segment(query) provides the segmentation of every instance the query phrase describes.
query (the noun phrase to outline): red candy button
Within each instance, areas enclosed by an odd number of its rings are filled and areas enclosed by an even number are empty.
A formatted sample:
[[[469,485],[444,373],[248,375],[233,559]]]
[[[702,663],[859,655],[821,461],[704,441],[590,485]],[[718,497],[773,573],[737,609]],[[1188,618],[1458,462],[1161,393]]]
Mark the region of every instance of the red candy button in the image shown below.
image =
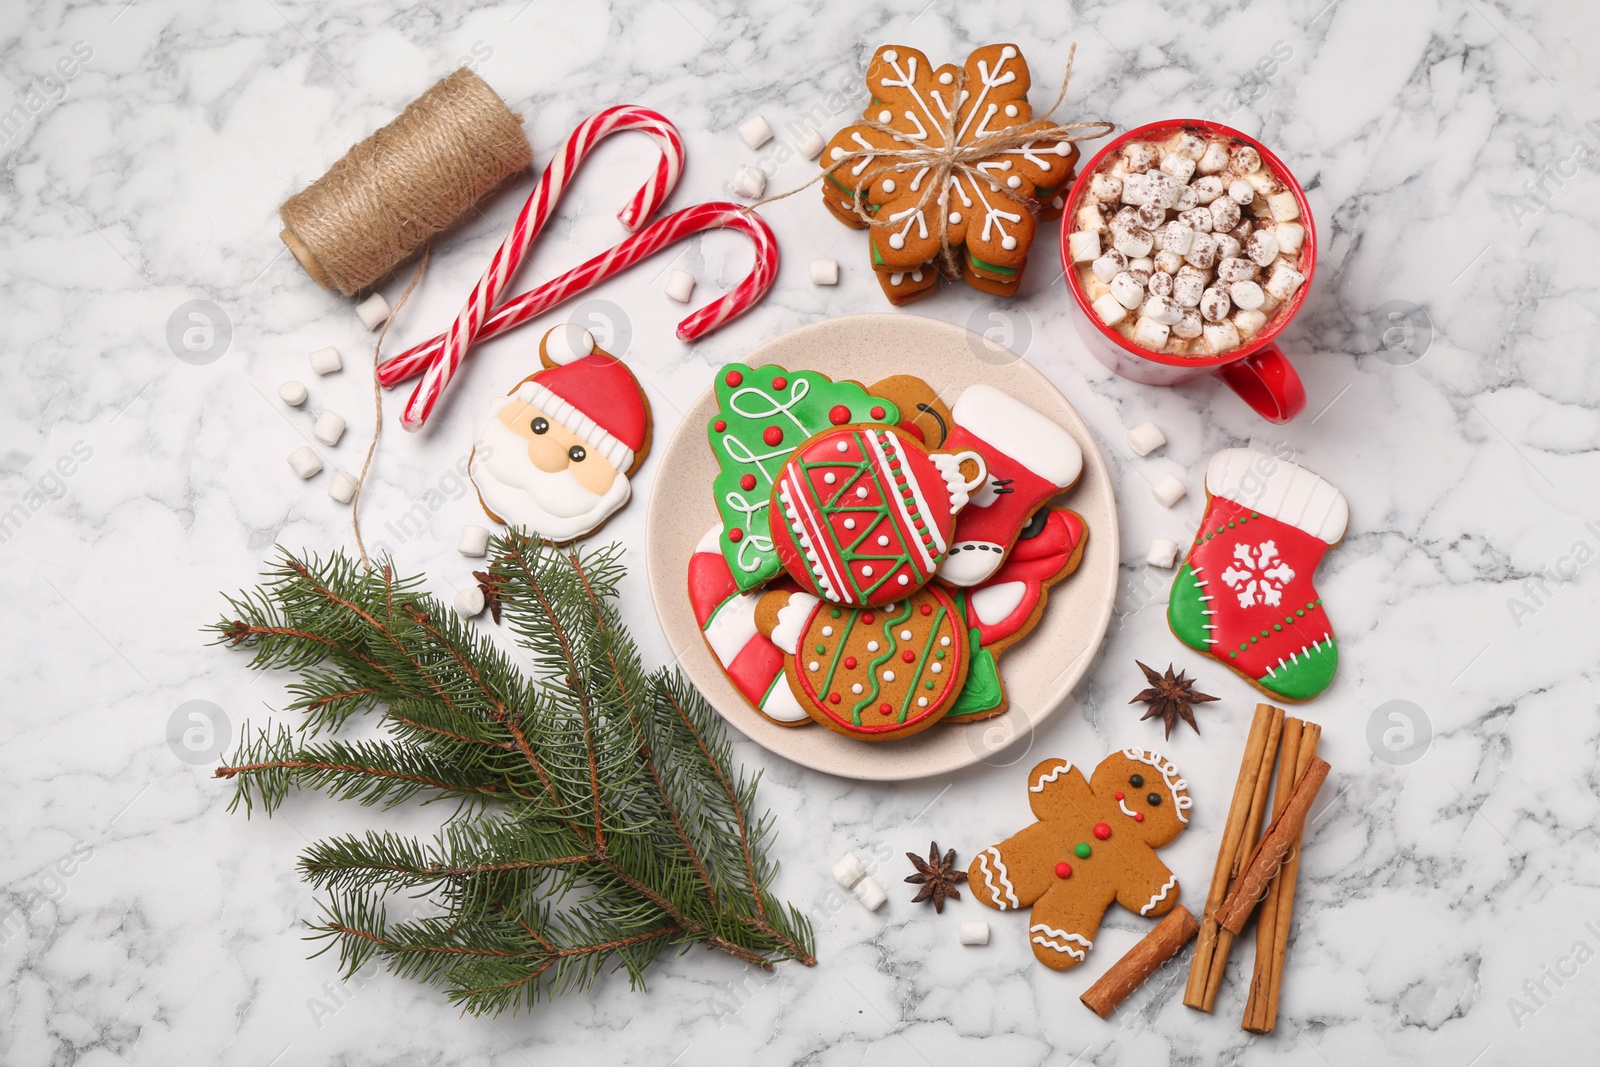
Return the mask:
[[[875,419],[882,419],[886,417],[886,412],[884,408],[880,406],[874,406],[870,412],[871,417]]]
[[[882,715],[891,715],[893,711],[892,705],[886,702],[881,704],[879,710]]]
[[[772,389],[779,390],[786,388],[788,383],[786,378],[782,376],[775,376],[771,382]]]
[[[725,421],[726,420],[718,419],[713,423],[713,428],[715,432],[725,432],[727,425]]]
[[[857,666],[857,661],[855,657],[851,656],[852,657],[846,657],[844,661],[844,666],[848,669],[853,669]]]
[[[766,444],[770,446],[776,446],[783,442],[783,433],[782,429],[776,426],[768,426],[763,433],[763,439]]]
[[[829,703],[836,705],[840,703],[841,697],[839,693],[831,693],[828,698]]]
[[[1114,799],[1120,801],[1125,798],[1125,794],[1121,790],[1114,792]]]
[[[930,604],[925,603],[921,605],[920,610],[921,614],[925,616],[931,615],[933,609]]]
[[[1058,862],[1055,867],[1055,873],[1058,878],[1065,879],[1071,876],[1072,870],[1070,864],[1063,862]]]
[[[1094,825],[1093,829],[1093,833],[1096,838],[1100,840],[1107,840],[1112,834],[1111,827],[1107,824],[1102,822]]]
[[[915,662],[916,656],[914,652],[908,650],[902,653],[902,660],[907,663],[911,663]]]
[[[725,377],[726,384],[730,387],[736,387],[742,384],[743,379],[742,374],[738,371],[729,371]]]
[[[734,528],[728,531],[728,540],[733,543],[737,543],[741,541],[744,535],[742,530],[738,528]]]
[[[841,405],[837,405],[830,409],[829,416],[830,422],[835,425],[841,425],[849,422],[850,418],[850,412],[847,406]]]
[[[1145,817],[1143,812],[1137,812],[1133,815],[1136,822],[1143,822]]]
[[[753,490],[756,487],[757,481],[754,475],[746,474],[741,477],[740,482],[741,488],[747,491]]]
[[[864,625],[872,625],[875,621],[875,616],[873,612],[868,612],[863,615],[861,620]]]

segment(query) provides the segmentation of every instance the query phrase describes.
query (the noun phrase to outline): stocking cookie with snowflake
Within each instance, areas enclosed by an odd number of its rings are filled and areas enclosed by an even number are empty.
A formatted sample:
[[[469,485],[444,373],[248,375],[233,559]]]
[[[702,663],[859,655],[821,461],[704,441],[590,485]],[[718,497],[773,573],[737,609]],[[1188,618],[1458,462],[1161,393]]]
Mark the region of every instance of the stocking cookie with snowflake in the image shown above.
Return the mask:
[[[1207,507],[1201,526],[1172,587],[1167,618],[1174,635],[1194,649],[1208,653],[1272,697],[1293,702],[1309,700],[1325,690],[1337,674],[1338,652],[1332,628],[1312,578],[1326,550],[1343,539],[1349,518],[1345,496],[1323,478],[1291,462],[1249,449],[1228,449],[1214,456],[1206,474]]]

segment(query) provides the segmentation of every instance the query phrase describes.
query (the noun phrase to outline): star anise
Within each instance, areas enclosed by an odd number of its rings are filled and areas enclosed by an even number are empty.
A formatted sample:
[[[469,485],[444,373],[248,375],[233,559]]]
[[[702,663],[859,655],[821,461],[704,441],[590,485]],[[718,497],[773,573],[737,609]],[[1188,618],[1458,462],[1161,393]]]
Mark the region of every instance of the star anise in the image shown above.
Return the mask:
[[[913,904],[931,900],[937,913],[941,913],[946,898],[960,899],[961,895],[956,885],[966,880],[967,872],[955,868],[955,850],[949,850],[941,859],[937,842],[931,842],[927,861],[908,851],[906,855],[918,872],[905,878],[906,883],[918,884],[922,886],[913,900]]]
[[[483,593],[486,607],[490,612],[495,623],[500,625],[502,616],[500,583],[485,571],[473,571],[472,576],[478,580],[478,587]]]
[[[1137,694],[1129,703],[1147,702],[1150,706],[1140,721],[1159,716],[1163,719],[1167,739],[1180,718],[1199,733],[1191,705],[1216,700],[1220,698],[1198,692],[1193,687],[1196,681],[1183,672],[1175,674],[1170,663],[1164,675],[1136,660],[1151,686]]]

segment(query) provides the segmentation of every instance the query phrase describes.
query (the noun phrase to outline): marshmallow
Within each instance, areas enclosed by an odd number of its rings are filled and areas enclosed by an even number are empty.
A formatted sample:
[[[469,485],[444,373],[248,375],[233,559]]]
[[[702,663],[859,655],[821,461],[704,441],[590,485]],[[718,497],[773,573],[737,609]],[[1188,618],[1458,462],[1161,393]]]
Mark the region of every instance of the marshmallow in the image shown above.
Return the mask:
[[[1222,180],[1214,175],[1200,178],[1194,182],[1192,186],[1196,194],[1199,204],[1208,205],[1223,195],[1225,190]]]
[[[1229,184],[1227,191],[1228,197],[1242,207],[1248,205],[1253,201],[1256,191],[1254,187],[1247,179],[1236,179]]]
[[[355,477],[342,470],[335,470],[329,485],[329,496],[338,503],[349,504],[353,499],[358,488],[358,483]]]
[[[758,149],[772,139],[773,132],[770,126],[762,116],[754,115],[738,126],[738,134],[750,149]]]
[[[1148,202],[1158,205],[1163,208],[1174,208],[1182,185],[1172,177],[1164,173],[1158,171],[1147,174]]]
[[[1179,321],[1172,326],[1173,336],[1187,340],[1201,336],[1203,324],[1199,311],[1192,307],[1184,307]]]
[[[1184,266],[1181,254],[1166,250],[1161,250],[1153,257],[1153,262],[1156,272],[1173,275]]]
[[[1172,252],[1179,256],[1186,254],[1192,245],[1196,230],[1180,221],[1175,220],[1166,224],[1161,233],[1161,246],[1163,250]]]
[[[1231,230],[1238,225],[1241,219],[1241,212],[1240,205],[1229,197],[1215,199],[1209,206],[1213,219],[1213,231],[1225,232]]]
[[[1101,232],[1107,229],[1105,217],[1098,204],[1086,203],[1079,210],[1077,217],[1079,229],[1097,232]]]
[[[742,165],[736,171],[732,180],[731,188],[736,195],[749,199],[760,199],[765,192],[766,176],[760,168]]]
[[[692,273],[679,269],[674,269],[670,272],[664,292],[669,298],[680,303],[687,303],[691,298],[696,281]]]
[[[1127,270],[1138,280],[1141,285],[1147,285],[1150,276],[1154,270],[1153,260],[1148,256],[1129,260]]]
[[[1182,309],[1168,296],[1152,293],[1142,304],[1141,313],[1143,317],[1169,327],[1177,323],[1182,318]]]
[[[1203,317],[1210,322],[1219,322],[1225,319],[1231,310],[1231,299],[1227,291],[1221,288],[1214,287],[1205,289],[1198,304],[1198,308]]]
[[[1187,226],[1193,231],[1210,233],[1213,228],[1213,220],[1209,209],[1198,207],[1181,212],[1176,221]]]
[[[345,432],[346,422],[343,417],[330,410],[323,410],[317,417],[312,430],[313,436],[320,442],[330,447],[337,445]]]
[[[959,943],[966,946],[979,946],[988,944],[990,936],[989,924],[985,921],[964,921],[959,924],[958,931]]]
[[[309,354],[308,360],[312,370],[319,375],[325,375],[339,371],[342,367],[342,362],[338,350],[333,347],[326,347],[314,351]]]
[[[824,138],[812,127],[808,126],[795,144],[795,149],[805,159],[817,159],[825,146]]]
[[[1160,163],[1160,169],[1175,180],[1181,183],[1187,183],[1193,175],[1196,168],[1196,160],[1176,153],[1172,153],[1165,156]]]
[[[1266,315],[1258,310],[1245,309],[1235,313],[1232,321],[1241,337],[1247,340],[1257,335],[1266,324]]]
[[[486,605],[486,599],[483,590],[475,584],[467,588],[460,590],[454,598],[454,610],[463,618],[472,618],[482,614]]]
[[[853,853],[847,853],[832,865],[832,874],[836,882],[844,889],[851,889],[866,876],[866,870],[857,856]]]
[[[1230,285],[1235,282],[1251,280],[1259,276],[1259,268],[1250,260],[1236,256],[1220,259],[1216,268],[1216,275],[1219,281]]]
[[[1122,153],[1133,171],[1146,171],[1158,164],[1160,157],[1160,150],[1155,144],[1144,142],[1133,142],[1123,146]]]
[[[376,331],[388,320],[392,312],[387,302],[381,293],[375,292],[357,305],[355,309],[359,319],[369,330]]]
[[[1140,306],[1144,297],[1144,284],[1129,271],[1124,271],[1113,277],[1110,283],[1111,294],[1123,307],[1131,310]]]
[[[1174,205],[1175,211],[1182,212],[1194,209],[1199,203],[1199,197],[1192,185],[1185,185],[1180,190],[1178,198]]]
[[[280,399],[289,406],[298,407],[304,404],[308,398],[308,389],[302,382],[291,380],[285,382],[280,386],[279,393]]]
[[[1136,215],[1139,225],[1146,229],[1154,231],[1158,229],[1166,222],[1167,212],[1165,208],[1155,204],[1146,204],[1141,206],[1136,210]]]
[[[1123,186],[1121,179],[1107,174],[1096,174],[1091,180],[1089,194],[1094,200],[1102,202],[1119,202]]]
[[[1248,145],[1242,145],[1234,148],[1232,163],[1234,168],[1242,173],[1250,173],[1262,169],[1262,160],[1256,149]]]
[[[1207,146],[1207,141],[1196,133],[1186,130],[1179,133],[1173,148],[1174,152],[1191,160],[1198,160]]]
[[[1229,295],[1234,305],[1242,310],[1253,311],[1260,308],[1265,295],[1261,287],[1257,282],[1250,280],[1240,280],[1232,283],[1229,287]]]
[[[323,468],[323,463],[319,456],[309,446],[302,446],[289,455],[288,462],[296,474],[303,479],[309,479],[320,473]]]
[[[1208,323],[1203,327],[1202,340],[1204,345],[1211,354],[1219,354],[1238,347],[1240,343],[1240,336],[1234,324],[1230,321]]]
[[[1240,241],[1229,233],[1224,232],[1212,234],[1216,249],[1216,256],[1218,260],[1238,257],[1243,248]]]
[[[1249,174],[1243,179],[1251,185],[1255,192],[1264,197],[1283,191],[1284,185],[1269,171],[1264,169]]]
[[[815,285],[837,285],[839,278],[839,263],[833,259],[818,259],[811,261],[809,270],[811,282]]]
[[[1140,346],[1152,350],[1159,351],[1166,345],[1170,334],[1170,326],[1147,317],[1141,317],[1135,327],[1133,340]]]
[[[1209,269],[1215,264],[1217,253],[1217,242],[1213,235],[1198,231],[1194,233],[1190,248],[1184,257],[1189,264],[1201,269]]]
[[[1121,322],[1127,315],[1127,308],[1112,294],[1108,292],[1095,298],[1092,303],[1092,307],[1102,322],[1108,326],[1114,326]]]
[[[1264,286],[1265,290],[1279,301],[1289,300],[1305,280],[1305,276],[1290,266],[1284,259],[1280,258],[1274,263]]]
[[[469,557],[483,557],[486,553],[489,536],[489,532],[485,527],[477,525],[466,525],[462,529],[458,539],[458,551],[461,555]]]
[[[1272,231],[1278,242],[1280,253],[1286,255],[1296,255],[1302,247],[1304,236],[1304,228],[1297,223],[1279,223]]]
[[[1226,147],[1219,141],[1212,141],[1206,147],[1197,164],[1197,168],[1200,173],[1208,175],[1215,174],[1223,170],[1227,166],[1228,158]]]
[[[1267,267],[1275,260],[1279,252],[1279,242],[1272,230],[1256,230],[1244,243],[1243,252],[1260,267]]]
[[[1284,191],[1266,197],[1267,206],[1274,220],[1278,222],[1290,222],[1300,218],[1300,210],[1298,202],[1292,192]]]
[[[1146,562],[1149,566],[1170,570],[1176,565],[1179,547],[1175,542],[1163,539],[1153,539],[1148,550]]]
[[[1174,287],[1174,279],[1172,273],[1159,270],[1151,274],[1146,288],[1153,294],[1168,297],[1172,295]],[[1170,253],[1161,253],[1166,256]]]
[[[1109,283],[1116,275],[1127,268],[1128,258],[1114,248],[1109,250],[1095,260],[1091,266],[1094,276],[1101,281]]]
[[[1069,235],[1068,240],[1070,260],[1074,263],[1090,262],[1100,256],[1101,250],[1099,234],[1092,230],[1078,230]]]
[[[1171,473],[1165,475],[1151,487],[1154,498],[1165,507],[1171,508],[1186,496],[1187,490],[1183,482]]]
[[[884,889],[876,880],[869,876],[861,879],[853,888],[853,892],[859,902],[870,911],[877,911],[885,902],[887,898]]]
[[[1147,421],[1127,431],[1128,444],[1139,456],[1146,456],[1167,442],[1162,430],[1154,422]]]
[[[1194,308],[1199,305],[1205,286],[1205,275],[1195,268],[1186,264],[1175,273],[1171,295],[1178,305],[1185,308]]]
[[[1151,251],[1154,243],[1154,237],[1150,231],[1137,227],[1125,232],[1114,240],[1114,247],[1125,255],[1131,258],[1143,257]]]
[[[1148,176],[1141,173],[1131,173],[1122,179],[1122,188],[1120,198],[1122,204],[1133,206],[1139,206],[1147,203],[1151,200],[1148,188]]]

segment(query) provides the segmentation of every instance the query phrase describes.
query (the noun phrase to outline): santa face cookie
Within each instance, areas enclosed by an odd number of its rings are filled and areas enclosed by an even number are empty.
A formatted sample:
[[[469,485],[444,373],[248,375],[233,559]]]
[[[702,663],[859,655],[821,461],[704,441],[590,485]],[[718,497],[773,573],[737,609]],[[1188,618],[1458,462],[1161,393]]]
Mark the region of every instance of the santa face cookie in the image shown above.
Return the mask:
[[[1050,759],[1037,764],[1028,775],[1029,801],[1037,822],[1012,837],[979,853],[969,867],[969,884],[979,902],[1002,911],[1030,907],[1029,940],[1036,958],[1052,969],[1066,970],[1085,960],[1106,908],[1114,901],[1142,916],[1159,917],[1172,909],[1179,897],[1178,880],[1156,856],[1154,849],[1170,842],[1186,827],[1191,803],[1186,784],[1169,760],[1146,750],[1128,749],[1102,759],[1089,781],[1066,759]]]
[[[827,600],[849,606],[882,606],[917,591],[930,580],[948,550],[956,514],[967,504],[969,491],[984,483],[985,467],[977,452],[929,453],[897,426],[863,426],[829,430],[802,443],[783,466],[773,488],[771,538],[780,563],[801,587]]]
[[[837,733],[864,740],[884,740],[911,735],[932,725],[948,711],[965,681],[968,667],[963,620],[947,591],[931,585],[910,596],[876,609],[854,609],[832,604],[804,592],[765,594],[756,608],[756,627],[785,654],[785,674],[794,697],[813,719]]]
[[[637,380],[621,361],[597,348],[589,332],[567,324],[551,330],[540,343],[543,368],[494,401],[477,429],[468,471],[485,510],[494,521],[521,528],[560,544],[591,534],[629,500],[631,479],[649,451],[652,429],[649,402]]]
[[[1311,578],[1324,553],[1343,538],[1348,524],[1348,505],[1342,493],[1321,477],[1291,462],[1248,449],[1228,449],[1214,456],[1206,475],[1207,506],[1201,526],[1173,585],[1169,600],[1168,625],[1182,642],[1217,659],[1273,698],[1293,702],[1309,700],[1328,688],[1337,673],[1338,652],[1331,626]]]

